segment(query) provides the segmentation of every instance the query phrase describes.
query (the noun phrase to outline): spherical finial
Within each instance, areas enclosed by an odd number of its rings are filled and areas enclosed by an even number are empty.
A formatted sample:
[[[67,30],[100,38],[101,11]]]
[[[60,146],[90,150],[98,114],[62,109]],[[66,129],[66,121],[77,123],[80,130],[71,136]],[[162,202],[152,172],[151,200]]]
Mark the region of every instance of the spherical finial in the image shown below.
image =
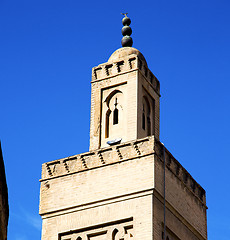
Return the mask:
[[[122,19],[122,23],[125,27],[125,25],[129,26],[131,23],[131,19],[125,15],[126,16]]]
[[[124,37],[122,39],[121,44],[122,42],[122,47],[132,47],[133,43],[133,41],[131,37],[129,36],[132,34],[132,30],[130,26],[129,26],[131,23],[131,21],[129,17],[127,17],[127,13],[121,13],[125,16],[124,17],[122,20],[123,27],[122,30],[122,34]]]

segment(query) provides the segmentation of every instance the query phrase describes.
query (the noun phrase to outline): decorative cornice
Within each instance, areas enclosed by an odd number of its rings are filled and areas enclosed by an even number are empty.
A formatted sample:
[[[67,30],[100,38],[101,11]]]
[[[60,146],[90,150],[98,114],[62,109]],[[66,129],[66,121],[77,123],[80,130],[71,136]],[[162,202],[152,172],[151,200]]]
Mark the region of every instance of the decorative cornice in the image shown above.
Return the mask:
[[[133,71],[134,70],[139,70],[145,78],[149,84],[153,87],[157,94],[160,94],[160,85],[159,81],[156,77],[149,69],[146,63],[141,60],[137,55],[133,54],[132,54],[119,61],[115,62],[108,62],[95,67],[92,70],[92,83],[104,80],[108,78],[114,77],[118,75]]]
[[[163,144],[159,141],[153,136],[124,143],[117,145],[104,148],[80,154],[57,160],[45,163],[42,166],[42,181],[63,176],[93,169],[112,164],[115,164],[124,161],[132,160],[136,158],[139,158],[150,155],[155,155],[159,161],[163,162]],[[182,183],[183,185],[205,205],[206,203],[205,191],[194,179],[180,163],[174,158],[170,152],[166,148],[165,154],[166,166]]]

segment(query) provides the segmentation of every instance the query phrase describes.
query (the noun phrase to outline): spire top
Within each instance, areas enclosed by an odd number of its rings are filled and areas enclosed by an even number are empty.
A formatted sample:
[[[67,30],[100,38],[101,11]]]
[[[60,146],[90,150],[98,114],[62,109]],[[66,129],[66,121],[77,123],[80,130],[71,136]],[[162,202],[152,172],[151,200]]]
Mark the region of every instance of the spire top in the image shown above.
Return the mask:
[[[132,34],[132,30],[130,26],[128,26],[132,23],[131,22],[130,18],[128,17],[127,16],[128,13],[120,13],[125,16],[124,17],[122,20],[123,27],[122,29],[122,33],[123,37],[121,43],[122,43],[122,47],[132,47],[133,43],[133,41],[131,37],[129,36]]]

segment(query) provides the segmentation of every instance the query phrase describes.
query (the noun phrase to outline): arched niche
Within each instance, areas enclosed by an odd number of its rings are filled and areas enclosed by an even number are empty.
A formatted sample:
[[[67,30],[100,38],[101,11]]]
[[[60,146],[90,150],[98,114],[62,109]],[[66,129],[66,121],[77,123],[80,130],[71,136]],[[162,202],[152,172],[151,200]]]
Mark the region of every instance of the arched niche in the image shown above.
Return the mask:
[[[109,137],[114,135],[114,136],[120,131],[122,131],[123,123],[123,110],[124,98],[123,93],[119,90],[113,90],[108,96],[105,101],[106,103],[106,108],[107,106],[105,117],[105,138],[109,138]]]
[[[148,97],[147,96],[143,96],[142,103],[142,129],[146,132],[146,136],[150,136],[153,135],[154,117],[154,110],[153,101],[149,101]]]

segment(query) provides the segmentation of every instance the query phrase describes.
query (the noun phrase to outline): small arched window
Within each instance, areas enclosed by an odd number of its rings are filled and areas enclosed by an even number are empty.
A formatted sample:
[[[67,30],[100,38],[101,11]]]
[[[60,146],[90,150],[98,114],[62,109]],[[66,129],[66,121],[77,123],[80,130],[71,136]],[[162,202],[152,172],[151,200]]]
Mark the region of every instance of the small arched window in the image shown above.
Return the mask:
[[[114,137],[115,138],[118,133],[120,137],[122,135],[123,119],[124,118],[123,111],[123,94],[121,91],[117,90],[116,90],[111,93],[108,96],[105,101],[106,105],[105,117],[105,138],[110,138]]]

